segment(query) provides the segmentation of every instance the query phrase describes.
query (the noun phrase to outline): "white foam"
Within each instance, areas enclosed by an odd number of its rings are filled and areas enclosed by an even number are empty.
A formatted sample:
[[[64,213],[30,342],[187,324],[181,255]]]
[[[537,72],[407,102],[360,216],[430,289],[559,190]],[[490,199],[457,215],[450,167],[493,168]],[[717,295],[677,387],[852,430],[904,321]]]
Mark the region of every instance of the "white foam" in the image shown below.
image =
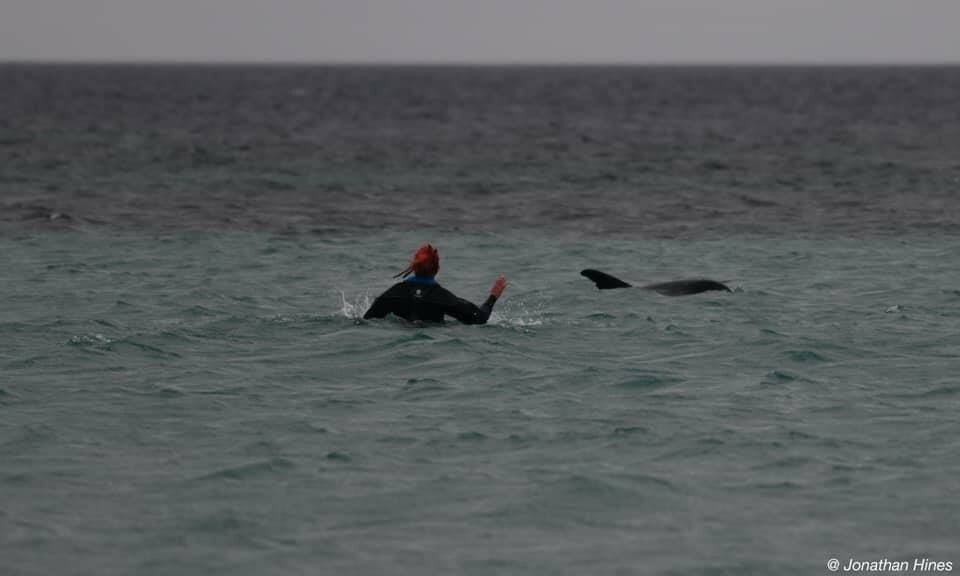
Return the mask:
[[[341,310],[344,317],[356,320],[361,319],[363,315],[369,308],[372,302],[370,295],[366,292],[353,296],[349,300],[343,291],[340,291],[342,305]]]
[[[492,312],[489,323],[497,325],[504,325],[522,327],[540,326],[544,324],[544,303],[541,301],[531,304],[521,300],[511,299],[498,304],[497,308]]]

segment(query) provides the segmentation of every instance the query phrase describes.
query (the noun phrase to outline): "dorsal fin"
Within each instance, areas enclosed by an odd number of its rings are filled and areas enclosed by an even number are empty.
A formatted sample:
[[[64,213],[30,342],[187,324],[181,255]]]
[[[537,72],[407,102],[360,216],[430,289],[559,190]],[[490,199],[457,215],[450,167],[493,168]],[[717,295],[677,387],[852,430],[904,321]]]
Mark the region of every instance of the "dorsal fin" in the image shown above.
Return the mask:
[[[631,285],[617,278],[603,272],[592,269],[583,269],[580,274],[593,281],[599,290],[630,287]]]

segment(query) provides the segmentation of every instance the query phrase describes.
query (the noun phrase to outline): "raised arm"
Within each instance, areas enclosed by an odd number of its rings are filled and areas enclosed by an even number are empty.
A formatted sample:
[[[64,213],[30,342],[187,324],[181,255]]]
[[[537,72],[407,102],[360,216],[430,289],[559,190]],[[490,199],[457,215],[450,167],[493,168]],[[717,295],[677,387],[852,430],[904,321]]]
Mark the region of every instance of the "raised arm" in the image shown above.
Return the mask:
[[[461,322],[465,324],[485,324],[488,320],[494,305],[506,287],[508,283],[504,276],[500,275],[491,289],[490,294],[484,303],[479,307],[466,300],[458,298],[455,304],[447,313]]]

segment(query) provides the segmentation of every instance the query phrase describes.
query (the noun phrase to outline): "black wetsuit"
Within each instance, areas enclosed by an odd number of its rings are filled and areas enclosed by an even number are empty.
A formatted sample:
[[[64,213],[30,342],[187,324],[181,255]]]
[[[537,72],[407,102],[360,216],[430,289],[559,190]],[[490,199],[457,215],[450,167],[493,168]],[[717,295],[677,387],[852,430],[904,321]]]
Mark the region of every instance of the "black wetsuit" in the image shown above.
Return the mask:
[[[382,318],[391,313],[410,321],[444,322],[444,315],[450,316],[466,324],[486,324],[497,298],[491,294],[480,308],[469,301],[459,298],[435,282],[420,282],[409,279],[393,286],[377,298],[365,314],[363,319]]]

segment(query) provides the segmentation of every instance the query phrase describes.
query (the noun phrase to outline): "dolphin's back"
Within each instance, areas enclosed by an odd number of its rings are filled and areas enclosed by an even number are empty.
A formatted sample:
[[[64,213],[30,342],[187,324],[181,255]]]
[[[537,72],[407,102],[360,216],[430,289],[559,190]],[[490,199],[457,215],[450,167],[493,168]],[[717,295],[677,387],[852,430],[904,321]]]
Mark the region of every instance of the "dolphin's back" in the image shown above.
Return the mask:
[[[663,295],[670,296],[690,295],[708,291],[731,291],[727,286],[719,282],[707,279],[691,279],[687,280],[678,280],[646,285],[641,288],[651,290]]]
[[[697,294],[708,291],[722,291],[731,292],[730,288],[722,283],[713,280],[700,278],[701,279],[686,279],[650,284],[642,286],[643,289],[650,290],[666,296],[677,296]],[[581,274],[595,283],[599,290],[632,287],[629,283],[606,273],[593,269],[583,269]]]

